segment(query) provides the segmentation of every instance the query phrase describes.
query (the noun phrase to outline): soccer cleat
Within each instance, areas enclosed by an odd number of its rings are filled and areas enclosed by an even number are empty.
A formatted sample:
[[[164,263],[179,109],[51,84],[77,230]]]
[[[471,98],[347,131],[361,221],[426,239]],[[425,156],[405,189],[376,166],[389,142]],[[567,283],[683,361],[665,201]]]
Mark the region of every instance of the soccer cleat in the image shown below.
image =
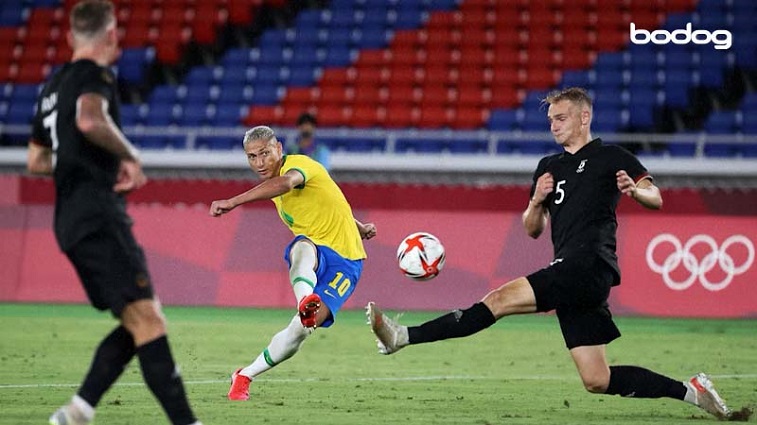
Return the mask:
[[[72,404],[68,404],[60,408],[52,414],[49,420],[49,425],[87,425],[91,423],[91,420],[89,419]]]
[[[241,368],[234,372],[231,376],[231,385],[230,389],[228,393],[228,399],[238,401],[245,401],[249,399],[249,386],[251,382],[251,378],[240,374]]]
[[[300,319],[304,328],[314,328],[317,326],[316,317],[322,303],[321,299],[318,294],[313,293],[303,298],[300,302],[298,308]]]
[[[702,373],[698,373],[688,380],[687,386],[695,392],[696,396],[696,404],[701,408],[719,419],[727,419],[732,413],[715,389],[713,384],[706,374]]]
[[[389,318],[378,308],[374,302],[369,302],[366,308],[366,316],[373,332],[377,338],[377,345],[381,354],[391,354],[399,350],[403,347],[408,344],[407,337],[407,332],[406,328],[395,321]]]

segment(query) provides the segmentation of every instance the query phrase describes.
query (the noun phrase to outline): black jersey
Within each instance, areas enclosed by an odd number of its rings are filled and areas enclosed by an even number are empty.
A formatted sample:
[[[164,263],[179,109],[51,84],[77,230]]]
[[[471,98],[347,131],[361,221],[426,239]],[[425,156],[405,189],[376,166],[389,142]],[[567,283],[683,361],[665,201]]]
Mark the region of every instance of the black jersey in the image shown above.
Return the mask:
[[[107,99],[109,106],[108,113],[116,124],[120,126],[119,101],[114,75],[108,68],[102,67],[90,60],[80,60],[65,65],[50,77],[39,96],[36,114],[33,123],[33,140],[54,150],[55,166],[53,174],[56,189],[55,232],[61,248],[65,250],[91,232],[96,230],[112,217],[127,220],[124,197],[114,192],[113,187],[116,182],[120,161],[118,157],[88,141],[76,126],[77,99],[83,94],[96,93]]]
[[[545,203],[551,218],[551,233],[555,258],[566,258],[578,255],[597,255],[609,264],[616,272],[615,284],[619,283],[620,276],[616,252],[616,237],[617,223],[615,211],[621,195],[616,182],[616,171],[625,170],[632,179],[637,182],[648,175],[647,171],[634,155],[621,147],[612,145],[603,145],[598,137],[574,154],[566,152],[545,157],[541,159],[534,174],[531,197],[534,193],[537,179],[546,172],[551,173],[554,179],[554,190],[546,198]]]

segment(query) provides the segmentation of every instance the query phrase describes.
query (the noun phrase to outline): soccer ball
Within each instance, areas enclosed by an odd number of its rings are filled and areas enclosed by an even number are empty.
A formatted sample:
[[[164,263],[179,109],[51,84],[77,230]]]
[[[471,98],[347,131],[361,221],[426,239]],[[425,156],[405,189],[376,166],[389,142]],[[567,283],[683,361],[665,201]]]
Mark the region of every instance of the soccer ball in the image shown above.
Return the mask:
[[[421,281],[432,279],[437,276],[444,266],[445,260],[445,250],[438,238],[431,234],[426,232],[418,232],[409,235],[403,239],[398,248],[397,255],[400,270],[406,276],[414,280]]]

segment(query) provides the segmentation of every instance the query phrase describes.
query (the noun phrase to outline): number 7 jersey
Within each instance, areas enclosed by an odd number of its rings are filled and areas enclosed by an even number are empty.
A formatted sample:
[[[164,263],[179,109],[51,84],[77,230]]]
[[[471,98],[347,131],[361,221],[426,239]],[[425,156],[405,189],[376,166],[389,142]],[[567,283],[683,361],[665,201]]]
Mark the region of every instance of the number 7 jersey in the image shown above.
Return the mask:
[[[605,145],[597,137],[574,154],[565,152],[545,157],[540,160],[533,177],[531,196],[533,196],[538,178],[545,173],[551,173],[554,180],[554,189],[547,197],[544,204],[550,213],[551,236],[554,247],[554,258],[567,258],[579,255],[597,255],[615,270],[617,278],[615,284],[619,283],[619,271],[616,252],[616,237],[617,223],[615,211],[621,195],[616,182],[616,172],[624,169],[635,182],[650,177],[646,169],[635,156],[622,147],[613,145]]]
[[[31,142],[53,149],[55,160],[54,178],[56,190],[55,228],[59,243],[64,250],[85,235],[101,226],[105,215],[115,213],[123,218],[126,214],[123,197],[114,193],[112,188],[116,182],[120,161],[116,156],[88,141],[76,126],[77,101],[81,95],[89,93],[98,94],[108,101],[108,113],[116,125],[120,127],[119,103],[115,78],[109,69],[98,65],[90,60],[80,60],[64,65],[48,79],[38,98],[33,125]]]

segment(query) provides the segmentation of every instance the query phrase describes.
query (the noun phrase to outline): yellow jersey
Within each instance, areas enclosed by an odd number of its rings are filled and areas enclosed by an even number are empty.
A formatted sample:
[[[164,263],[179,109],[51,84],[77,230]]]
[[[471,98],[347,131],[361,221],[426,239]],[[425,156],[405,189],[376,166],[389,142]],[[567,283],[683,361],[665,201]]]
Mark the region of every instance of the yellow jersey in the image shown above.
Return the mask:
[[[283,175],[292,169],[300,172],[304,178],[304,183],[284,194],[272,199],[280,217],[295,235],[304,235],[318,245],[327,246],[346,258],[353,260],[363,259],[367,257],[351,208],[342,192],[321,164],[305,155],[285,155],[279,174]]]

